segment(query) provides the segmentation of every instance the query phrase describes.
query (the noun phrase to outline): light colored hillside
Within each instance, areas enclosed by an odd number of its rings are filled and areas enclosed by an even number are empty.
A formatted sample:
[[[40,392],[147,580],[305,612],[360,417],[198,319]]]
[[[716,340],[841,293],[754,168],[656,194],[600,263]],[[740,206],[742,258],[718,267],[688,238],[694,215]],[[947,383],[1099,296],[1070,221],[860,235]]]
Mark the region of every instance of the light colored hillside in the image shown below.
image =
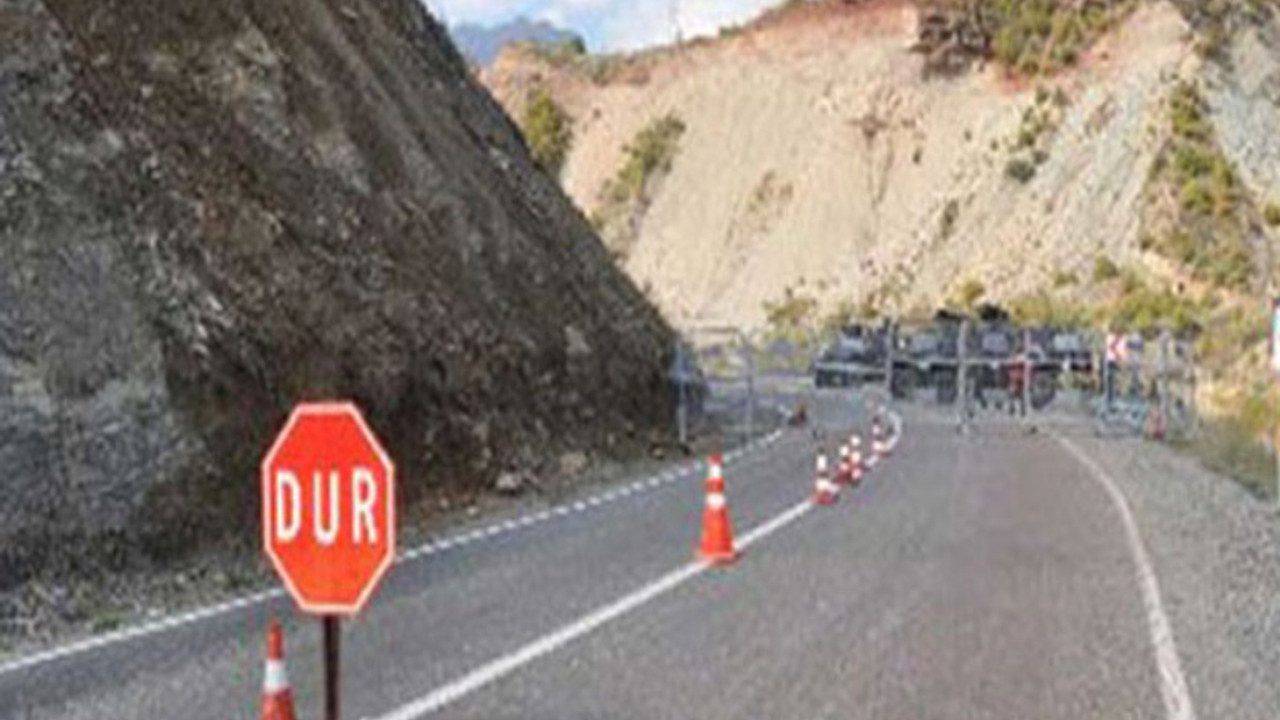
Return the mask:
[[[575,140],[562,179],[571,196],[589,215],[600,206],[602,188],[624,162],[623,147],[649,122],[670,112],[688,126],[670,174],[658,185],[623,264],[674,320],[760,324],[765,303],[800,285],[830,308],[839,300],[866,301],[901,311],[941,301],[969,277],[982,282],[989,297],[1009,298],[1045,286],[1057,269],[1088,278],[1096,256],[1103,253],[1121,264],[1138,263],[1142,193],[1160,140],[1161,114],[1172,80],[1198,67],[1187,26],[1172,5],[1147,4],[1092,50],[1075,70],[1038,83],[1014,84],[993,66],[951,78],[924,78],[921,56],[910,51],[917,32],[917,11],[912,3],[885,1],[865,5],[815,7],[721,40],[631,58],[607,83],[597,84],[573,65],[552,66],[515,52],[502,57],[484,80],[516,114],[530,86],[545,85],[574,118]],[[1016,143],[1025,128],[1042,152],[1034,177],[1024,184],[1007,173]],[[1049,115],[1048,126],[1036,131],[1026,113]]]

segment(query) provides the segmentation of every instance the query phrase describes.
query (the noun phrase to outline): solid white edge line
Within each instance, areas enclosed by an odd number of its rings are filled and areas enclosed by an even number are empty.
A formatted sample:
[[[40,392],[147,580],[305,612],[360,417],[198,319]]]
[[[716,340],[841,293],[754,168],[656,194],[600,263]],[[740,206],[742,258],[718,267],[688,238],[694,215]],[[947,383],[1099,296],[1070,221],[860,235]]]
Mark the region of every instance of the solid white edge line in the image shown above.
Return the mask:
[[[1131,554],[1136,567],[1142,599],[1147,618],[1160,684],[1160,689],[1168,720],[1196,720],[1195,711],[1183,672],[1170,621],[1163,606],[1157,578],[1135,519],[1125,496],[1113,479],[1091,458],[1068,439],[1054,432],[1057,442],[1088,470],[1094,479],[1104,488],[1121,517]]]
[[[226,602],[191,610],[119,630],[99,635],[0,663],[0,677],[8,674],[117,643],[151,635],[270,600],[284,595],[284,588],[279,587],[241,597]],[[480,530],[442,539],[429,541],[404,551],[397,556],[395,563],[410,561],[464,545],[486,537],[485,530]],[[546,521],[569,513],[568,509],[558,508],[550,511],[541,511],[516,521],[520,527]],[[698,465],[694,463],[678,469],[667,469],[672,481],[697,470]],[[624,497],[642,489],[645,484],[643,480],[630,483],[631,492],[618,495]],[[782,437],[782,430],[777,429],[768,437],[774,440]],[[651,488],[657,486],[650,481]]]
[[[699,561],[682,566],[633,592],[574,621],[508,654],[495,659],[409,703],[380,716],[375,720],[414,720],[438,711],[531,663],[625,615],[700,575],[712,566],[705,562]],[[805,500],[742,536],[738,543],[740,548],[748,547],[798,519],[812,509],[811,502]]]
[[[222,603],[101,635],[0,664],[0,675],[6,674],[126,640],[151,634],[260,603],[285,595],[283,587],[269,590]]]

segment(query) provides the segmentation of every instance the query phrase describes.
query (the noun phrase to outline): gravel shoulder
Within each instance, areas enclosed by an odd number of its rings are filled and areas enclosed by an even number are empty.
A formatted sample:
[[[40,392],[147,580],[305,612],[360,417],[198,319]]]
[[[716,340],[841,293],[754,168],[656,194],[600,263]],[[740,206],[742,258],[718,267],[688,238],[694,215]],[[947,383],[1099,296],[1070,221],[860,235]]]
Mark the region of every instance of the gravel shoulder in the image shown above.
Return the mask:
[[[1155,568],[1198,716],[1202,718],[1273,718],[1280,703],[1280,687],[1274,681],[1280,669],[1280,528],[1277,508],[1255,498],[1235,482],[1207,471],[1194,459],[1162,446],[1134,439],[1106,440],[1096,438],[1085,423],[1057,422],[1054,429],[1094,459],[1126,495]]]

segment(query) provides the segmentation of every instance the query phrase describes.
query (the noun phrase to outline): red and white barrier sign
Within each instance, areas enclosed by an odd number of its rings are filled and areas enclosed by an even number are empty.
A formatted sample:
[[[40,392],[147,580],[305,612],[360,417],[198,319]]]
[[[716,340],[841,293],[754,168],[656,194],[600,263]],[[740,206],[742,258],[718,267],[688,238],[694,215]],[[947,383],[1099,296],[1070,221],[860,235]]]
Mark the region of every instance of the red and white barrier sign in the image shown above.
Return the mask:
[[[1106,361],[1112,363],[1120,363],[1126,361],[1128,352],[1126,338],[1123,334],[1117,333],[1108,333],[1106,340]]]

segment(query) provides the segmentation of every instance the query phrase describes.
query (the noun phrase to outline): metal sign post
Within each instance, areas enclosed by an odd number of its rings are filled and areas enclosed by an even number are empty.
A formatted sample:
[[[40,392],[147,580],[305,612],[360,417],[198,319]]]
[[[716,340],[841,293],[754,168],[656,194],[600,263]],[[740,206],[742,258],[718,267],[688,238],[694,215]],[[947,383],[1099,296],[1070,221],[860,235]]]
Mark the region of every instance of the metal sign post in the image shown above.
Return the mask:
[[[677,386],[678,399],[677,414],[677,424],[678,442],[683,448],[687,443],[687,417],[688,413],[687,406],[687,384],[685,350],[683,340],[677,340],[675,371]]]
[[[1032,366],[1031,355],[1032,338],[1030,329],[1024,329],[1024,337],[1022,392],[1022,409],[1024,421],[1029,421],[1030,417],[1031,407]]]
[[[884,341],[885,345],[885,391],[887,402],[891,404],[894,398],[893,383],[894,377],[894,351],[896,343],[896,325],[890,320],[886,320]]]
[[[960,427],[962,431],[967,432],[969,428],[970,397],[968,385],[967,350],[969,330],[969,319],[961,320],[958,336],[957,347],[957,370],[956,374],[957,392],[957,405],[960,416]]]
[[[755,350],[749,339],[744,336],[740,336],[740,344],[746,355],[747,379],[747,389],[748,395],[746,413],[747,439],[749,443],[754,437],[755,385]]]
[[[325,702],[324,703],[325,712],[324,716],[325,720],[340,720],[340,693],[339,689],[340,667],[340,619],[334,615],[327,615],[322,618],[323,626]]]
[[[1271,322],[1270,343],[1271,355],[1270,360],[1273,373],[1280,375],[1280,298],[1273,296],[1271,300]],[[1276,503],[1280,506],[1280,424],[1273,418],[1272,436],[1273,452],[1276,468],[1276,480],[1275,497]]]

